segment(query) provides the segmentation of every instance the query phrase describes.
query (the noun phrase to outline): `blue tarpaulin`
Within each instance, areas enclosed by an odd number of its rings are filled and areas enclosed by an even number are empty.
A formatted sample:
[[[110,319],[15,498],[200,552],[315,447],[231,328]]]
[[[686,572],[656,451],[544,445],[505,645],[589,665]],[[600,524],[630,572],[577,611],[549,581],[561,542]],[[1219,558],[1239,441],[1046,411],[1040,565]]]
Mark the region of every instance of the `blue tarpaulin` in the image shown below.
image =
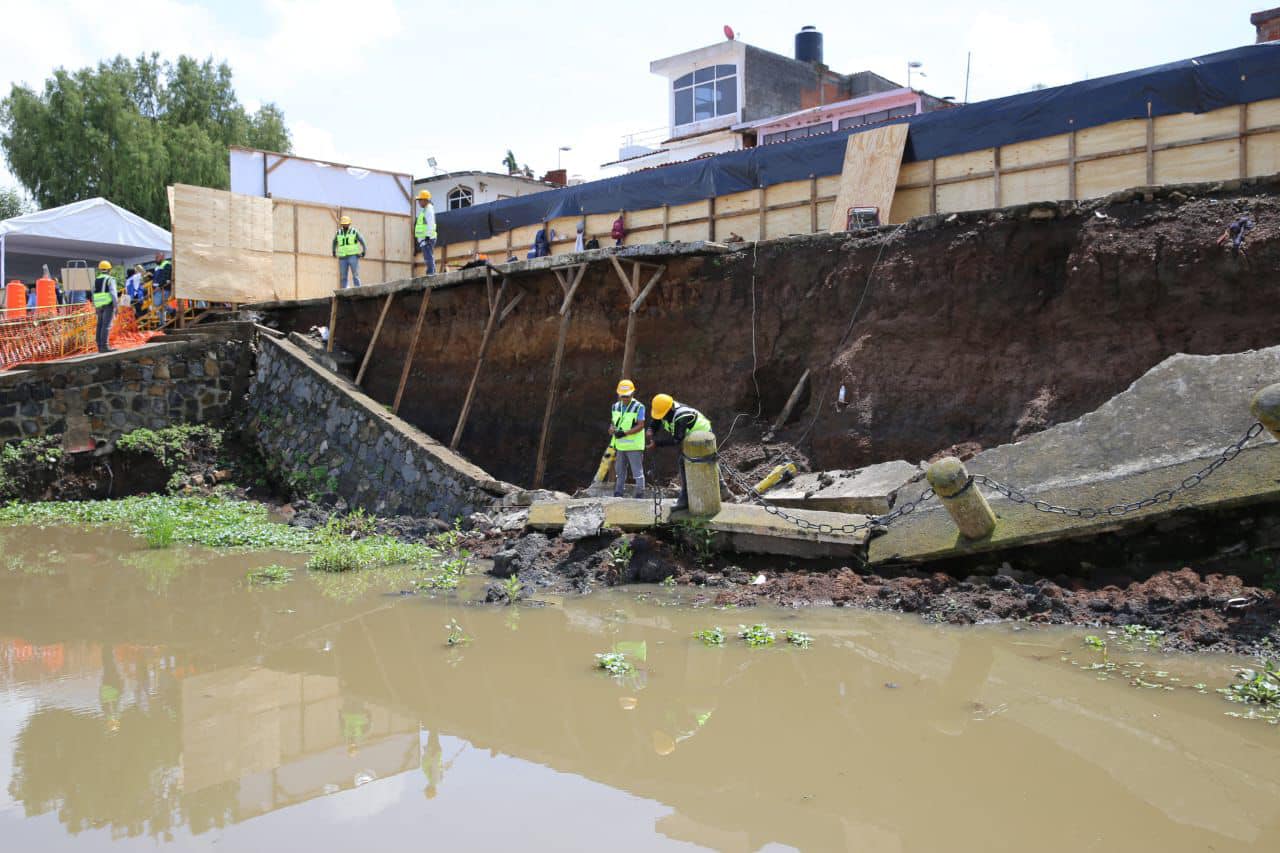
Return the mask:
[[[905,161],[918,161],[1011,144],[1129,119],[1185,113],[1202,113],[1228,106],[1280,97],[1280,44],[1249,46],[1177,62],[900,119],[909,125]],[[557,218],[677,205],[766,186],[841,173],[847,136],[870,129],[865,127],[727,153],[546,192],[440,213],[438,221],[441,243],[485,239],[513,228]]]

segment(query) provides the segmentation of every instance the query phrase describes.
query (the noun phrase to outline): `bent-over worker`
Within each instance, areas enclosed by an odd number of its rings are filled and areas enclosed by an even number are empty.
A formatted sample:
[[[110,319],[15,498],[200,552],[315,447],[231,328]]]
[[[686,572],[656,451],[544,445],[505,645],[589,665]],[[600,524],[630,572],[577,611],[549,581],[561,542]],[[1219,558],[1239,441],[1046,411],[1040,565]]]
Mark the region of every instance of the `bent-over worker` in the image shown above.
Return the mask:
[[[703,431],[712,432],[712,425],[709,419],[695,408],[676,401],[668,394],[658,394],[652,400],[651,410],[653,418],[650,428],[653,444],[665,446],[674,445],[681,448],[685,437],[690,433]],[[683,449],[681,449],[679,470],[681,482],[681,492],[674,509],[679,510],[688,508],[688,487],[683,456]]]
[[[431,199],[431,193],[424,189],[417,194],[418,208],[414,229],[414,234],[418,250],[422,252],[423,261],[426,266],[426,274],[431,275],[435,274],[434,248],[437,237],[437,228],[434,208]]]
[[[339,228],[335,235],[332,246],[332,254],[339,259],[339,289],[347,289],[347,274],[349,270],[355,287],[361,287],[359,272],[359,258],[367,252],[365,241],[358,231],[352,226],[350,217],[342,216],[339,221]]]
[[[93,284],[92,299],[96,316],[95,336],[98,353],[109,353],[109,334],[118,298],[117,284],[111,273],[112,265],[109,260],[101,260],[98,265],[98,274]]]
[[[615,463],[616,480],[613,495],[618,498],[623,496],[629,466],[635,485],[635,497],[642,498],[645,492],[645,477],[643,463],[645,444],[646,413],[643,404],[634,398],[635,386],[630,379],[622,379],[615,389],[619,399],[612,406],[610,433],[612,446],[616,452]]]

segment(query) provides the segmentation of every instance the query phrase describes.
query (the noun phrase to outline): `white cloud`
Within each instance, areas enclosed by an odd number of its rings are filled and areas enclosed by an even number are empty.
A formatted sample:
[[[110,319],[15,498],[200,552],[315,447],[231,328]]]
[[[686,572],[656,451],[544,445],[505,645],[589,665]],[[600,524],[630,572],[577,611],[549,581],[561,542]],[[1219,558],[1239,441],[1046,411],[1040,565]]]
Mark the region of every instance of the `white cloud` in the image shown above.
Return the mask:
[[[293,152],[301,157],[338,162],[345,162],[332,132],[326,129],[317,127],[305,121],[293,120],[288,122],[293,144]],[[362,165],[367,166],[371,164],[356,163],[351,165]]]
[[[969,99],[976,101],[1030,90],[1034,84],[1054,86],[1077,81],[1085,75],[1074,60],[1062,47],[1063,34],[1054,32],[1045,20],[1017,19],[985,12],[978,14],[970,28],[967,40],[973,51],[973,63]]]

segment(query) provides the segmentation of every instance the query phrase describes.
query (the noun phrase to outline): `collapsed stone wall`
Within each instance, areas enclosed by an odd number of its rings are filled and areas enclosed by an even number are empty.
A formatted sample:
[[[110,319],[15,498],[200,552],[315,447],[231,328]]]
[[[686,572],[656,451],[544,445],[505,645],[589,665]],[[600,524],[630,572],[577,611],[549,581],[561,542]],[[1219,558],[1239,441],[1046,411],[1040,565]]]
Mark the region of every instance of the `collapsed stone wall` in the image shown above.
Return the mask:
[[[353,386],[316,364],[304,351],[287,341],[264,337],[260,340],[256,376],[247,397],[246,428],[269,461],[276,460],[295,471],[314,472],[313,488],[343,497],[349,505],[384,515],[414,515],[450,519],[486,509],[511,489],[395,416]]]
[[[806,367],[813,377],[781,439],[800,443],[815,467],[850,468],[897,457],[915,461],[947,448],[975,449],[1005,443],[1093,410],[1168,355],[1235,352],[1277,343],[1280,313],[1271,273],[1280,263],[1280,205],[1275,178],[1132,192],[1101,200],[927,217],[865,237],[837,234],[771,240],[723,257],[675,258],[637,317],[636,381],[643,397],[663,390],[709,413],[722,437],[738,413],[775,418]],[[460,450],[502,478],[527,485],[531,477],[557,338],[562,289],[550,272],[512,279],[526,295],[492,339]],[[610,264],[591,266],[575,297],[551,435],[547,485],[565,489],[586,483],[604,445],[609,406],[621,366],[627,299]],[[434,291],[399,414],[441,440],[450,437],[471,377],[489,308],[483,283]],[[363,385],[375,399],[388,403],[395,395],[421,297],[416,291],[396,296]],[[342,299],[336,338],[339,347],[361,356],[378,321],[382,299]],[[1244,259],[1214,244],[1226,223],[1247,211],[1256,223]],[[843,384],[848,405],[836,403]]]
[[[165,338],[142,351],[124,351],[46,364],[0,373],[0,443],[36,437],[63,435],[67,446],[80,450],[92,440],[113,442],[123,434],[139,428],[160,429],[182,423],[224,424],[234,415],[247,383],[251,365],[252,326],[243,322],[203,328],[199,333]]]

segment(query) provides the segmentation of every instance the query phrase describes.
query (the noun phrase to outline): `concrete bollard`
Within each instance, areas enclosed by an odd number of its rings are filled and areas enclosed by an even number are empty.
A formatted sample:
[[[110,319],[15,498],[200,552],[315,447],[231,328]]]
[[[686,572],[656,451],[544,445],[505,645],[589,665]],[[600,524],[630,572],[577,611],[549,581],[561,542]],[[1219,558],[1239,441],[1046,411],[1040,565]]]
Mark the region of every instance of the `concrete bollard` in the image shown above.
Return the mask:
[[[986,499],[972,483],[963,463],[956,457],[945,457],[930,465],[926,475],[928,481],[965,538],[973,540],[985,538],[993,532],[996,522],[995,516]]]
[[[1250,408],[1253,414],[1274,437],[1280,440],[1280,383],[1265,386],[1254,395]]]
[[[718,514],[721,508],[720,480],[718,462],[697,462],[682,460],[687,483],[689,503],[688,512],[693,517],[709,517]],[[717,449],[716,435],[708,431],[688,433],[683,442],[683,454],[691,459],[701,459],[715,456]]]

